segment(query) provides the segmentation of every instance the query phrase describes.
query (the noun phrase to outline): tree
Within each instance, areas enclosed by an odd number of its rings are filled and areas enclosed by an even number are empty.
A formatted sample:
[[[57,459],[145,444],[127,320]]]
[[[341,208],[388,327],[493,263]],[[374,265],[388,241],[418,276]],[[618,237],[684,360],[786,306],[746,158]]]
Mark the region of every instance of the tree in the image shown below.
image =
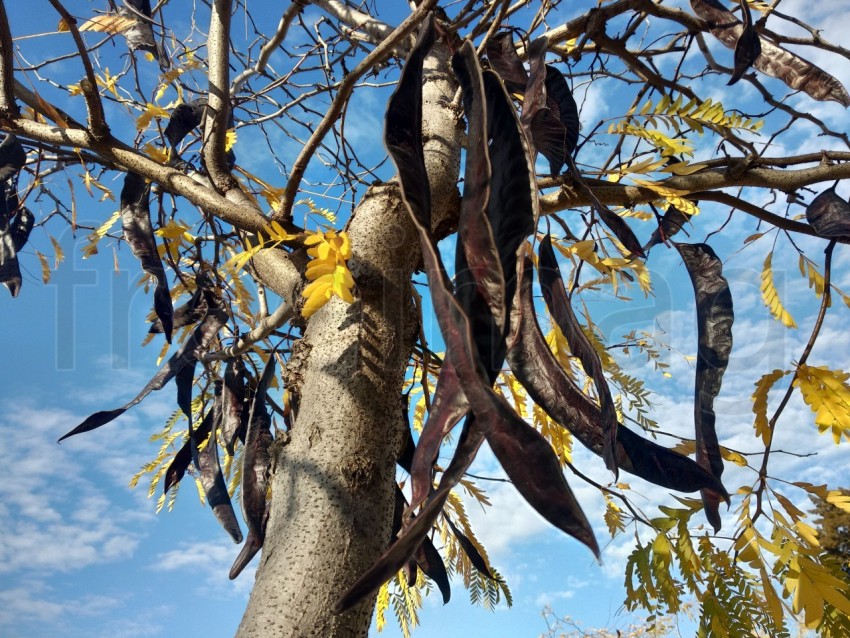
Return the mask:
[[[848,204],[830,184],[850,176],[850,140],[812,106],[820,100],[850,106],[850,97],[839,81],[795,52],[799,47],[826,60],[850,56],[799,17],[755,1],[733,10],[717,0],[691,0],[690,5],[634,0],[572,6],[421,0],[406,12],[332,0],[297,0],[277,15],[230,0],[200,3],[191,15],[165,2],[127,1],[100,7],[49,0],[65,38],[55,49],[40,38],[16,40],[15,8],[0,3],[0,127],[9,134],[3,144],[0,276],[14,296],[21,288],[20,266],[32,230],[76,224],[75,184],[114,198],[108,179],[121,176],[120,212],[91,230],[90,255],[105,237],[118,238],[117,222],[153,289],[153,331],[176,345],[158,374],[127,405],[91,415],[65,436],[99,429],[174,378],[180,410],[160,434],[165,445],[145,471],[170,495],[193,464],[213,512],[236,541],[243,536],[228,493],[238,484],[247,537],[233,576],[262,548],[259,572],[239,636],[364,636],[378,596],[379,614],[388,605],[387,579],[422,586],[422,571],[448,595],[447,567],[491,599],[509,593],[466,524],[456,486],[477,492],[466,471],[485,438],[520,493],[551,523],[598,552],[593,530],[562,474],[573,438],[600,455],[615,477],[620,469],[670,489],[700,493],[650,519],[635,506],[623,484],[600,485],[612,536],[633,525],[650,531],[652,542],[638,541],[626,567],[628,606],[675,613],[688,593],[698,600],[703,635],[785,634],[788,609],[825,635],[847,635],[848,587],[821,557],[818,540],[770,468],[778,420],[795,388],[837,442],[850,437],[848,373],[807,363],[834,295],[849,299],[831,280],[833,250],[847,240]],[[724,460],[748,466],[750,458],[717,442],[714,404],[731,351],[732,300],[719,257],[707,244],[670,242],[676,233],[705,236],[722,230],[724,214],[752,218],[751,234],[739,243],[765,251],[761,293],[770,314],[790,328],[795,323],[773,281],[773,259],[798,258],[820,307],[809,340],[795,362],[758,378],[753,399],[756,480],[740,487],[737,520],[722,520],[720,506],[734,492],[721,483]],[[618,366],[615,349],[659,360],[658,347],[641,335],[602,335],[582,300],[598,289],[622,298],[627,284],[651,291],[649,253],[675,246],[693,283],[699,332],[696,361],[694,435],[671,450],[647,438],[656,429],[641,382]],[[352,144],[358,95],[396,86],[386,117],[386,142],[398,177],[375,156],[378,143]],[[599,86],[617,113],[599,124],[584,121],[570,90]],[[449,285],[435,243],[459,230],[454,286]],[[446,354],[435,353],[421,327],[429,303],[436,310]],[[436,454],[454,427],[457,443],[448,466],[435,465]],[[729,77],[748,88],[719,101],[715,89]],[[731,528],[723,538],[693,528],[702,510],[714,529]],[[768,393],[783,381],[785,394],[768,418]],[[405,420],[411,390],[422,398],[412,409],[416,445]],[[782,154],[814,131],[819,147]],[[801,247],[803,243],[826,248],[823,266]],[[546,312],[553,322],[547,341],[536,318]],[[826,489],[797,481],[793,489],[831,495]],[[417,271],[426,272],[430,291],[419,296]],[[396,463],[404,468],[405,493],[396,486]],[[546,303],[533,299],[535,271]],[[38,210],[36,199],[50,202],[56,211]],[[345,229],[334,226],[333,201]],[[45,278],[51,263],[38,251]]]

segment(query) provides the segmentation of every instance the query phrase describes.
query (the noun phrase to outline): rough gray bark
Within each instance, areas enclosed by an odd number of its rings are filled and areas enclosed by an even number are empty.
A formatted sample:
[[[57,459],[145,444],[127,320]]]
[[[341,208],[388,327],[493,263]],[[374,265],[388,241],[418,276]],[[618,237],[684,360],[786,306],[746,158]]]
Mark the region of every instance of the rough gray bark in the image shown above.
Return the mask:
[[[271,508],[264,547],[249,604],[237,634],[239,638],[350,637],[367,635],[375,600],[371,598],[340,617],[329,613],[339,595],[379,556],[389,541],[396,459],[401,441],[402,415],[401,391],[405,367],[419,327],[411,300],[410,278],[419,259],[416,237],[394,183],[373,185],[356,209],[348,226],[354,257],[349,264],[357,282],[358,299],[350,306],[335,298],[311,318],[305,336],[298,344],[282,377],[293,396],[294,420],[289,442],[275,450]],[[457,210],[457,180],[461,131],[457,109],[451,106],[457,87],[448,67],[449,51],[438,45],[427,62],[424,92],[426,160],[434,194],[434,223],[444,225]]]

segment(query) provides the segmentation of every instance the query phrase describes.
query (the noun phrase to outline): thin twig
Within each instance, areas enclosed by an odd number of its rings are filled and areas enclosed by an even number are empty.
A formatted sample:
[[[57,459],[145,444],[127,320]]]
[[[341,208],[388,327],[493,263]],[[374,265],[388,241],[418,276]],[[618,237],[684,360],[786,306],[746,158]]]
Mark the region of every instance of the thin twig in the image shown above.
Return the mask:
[[[102,102],[97,87],[97,79],[84,42],[76,25],[76,21],[58,0],[49,0],[51,4],[60,15],[68,27],[79,53],[80,58],[85,70],[86,78],[80,84],[87,107],[90,133],[97,140],[104,140],[110,138],[110,132],[106,121]]]
[[[337,95],[322,120],[317,126],[310,138],[303,147],[292,168],[279,210],[272,215],[272,219],[280,221],[289,218],[302,179],[311,158],[340,115],[345,104],[359,79],[376,65],[391,55],[397,43],[409,35],[416,26],[420,23],[438,0],[426,0],[380,44],[375,47],[342,81]]]
[[[230,95],[238,94],[245,82],[253,76],[264,73],[271,56],[284,40],[289,31],[289,27],[294,19],[308,3],[308,0],[293,0],[284,13],[274,34],[261,48],[256,62],[253,67],[245,69],[234,79],[230,89]]]
[[[201,360],[205,362],[220,361],[234,358],[246,352],[256,343],[265,338],[294,317],[294,303],[284,302],[270,315],[261,320],[251,331],[240,337],[238,341],[215,352],[209,352],[202,355]]]
[[[836,242],[832,239],[825,250],[825,259],[823,279],[824,290],[818,315],[808,341],[797,363],[794,373],[783,397],[779,405],[768,423],[769,435],[765,448],[763,461],[759,473],[759,484],[756,493],[757,503],[755,512],[752,518],[753,523],[762,513],[762,501],[764,490],[767,486],[767,472],[774,432],[778,419],[790,400],[800,368],[805,364],[813,348],[824,321],[827,309],[831,302],[831,271],[832,255]]]
[[[730,206],[779,228],[788,231],[818,237],[817,233],[807,224],[779,216],[739,198],[723,192],[703,192],[692,193],[693,198],[702,201],[712,201]]]

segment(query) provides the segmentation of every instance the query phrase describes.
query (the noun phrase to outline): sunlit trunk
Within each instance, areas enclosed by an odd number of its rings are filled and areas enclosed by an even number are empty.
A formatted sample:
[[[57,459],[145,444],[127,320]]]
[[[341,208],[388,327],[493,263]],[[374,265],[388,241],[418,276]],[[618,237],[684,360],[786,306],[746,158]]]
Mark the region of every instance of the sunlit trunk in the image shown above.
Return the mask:
[[[405,367],[420,326],[412,302],[410,278],[420,258],[416,237],[395,184],[372,186],[354,212],[348,227],[355,258],[349,264],[357,282],[358,299],[351,306],[334,299],[311,319],[304,337],[295,347],[283,378],[293,397],[294,419],[290,442],[276,448],[271,509],[266,538],[250,602],[237,634],[241,638],[320,637],[324,638],[366,636],[375,602],[372,597],[340,617],[330,612],[340,594],[375,561],[389,541],[395,467],[404,425],[401,394]],[[438,45],[427,62],[424,92],[426,159],[434,195],[434,223],[439,225],[456,213],[461,121],[453,101],[457,88],[448,66],[449,53]]]

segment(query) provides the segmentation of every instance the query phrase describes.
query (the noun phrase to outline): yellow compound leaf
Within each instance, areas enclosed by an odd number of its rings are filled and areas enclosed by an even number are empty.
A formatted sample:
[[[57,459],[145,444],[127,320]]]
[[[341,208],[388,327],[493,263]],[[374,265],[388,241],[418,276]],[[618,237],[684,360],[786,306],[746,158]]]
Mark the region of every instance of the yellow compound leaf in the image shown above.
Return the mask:
[[[664,158],[679,155],[693,155],[694,147],[687,138],[673,138],[668,136],[656,129],[648,129],[638,125],[634,125],[626,123],[621,124],[612,131],[643,138],[655,146]]]
[[[697,172],[705,168],[708,165],[699,163],[677,162],[678,163],[673,163],[659,169],[662,172],[668,172],[677,175],[689,175]]]
[[[735,464],[745,468],[748,464],[745,457],[740,453],[725,447],[721,446],[720,451],[722,458]],[[693,455],[696,450],[696,442],[692,439],[683,439],[672,448],[671,450],[687,456]]]
[[[311,283],[301,293],[307,300],[302,310],[303,317],[310,317],[334,295],[348,303],[352,303],[354,299],[352,292],[354,281],[345,261],[352,256],[349,237],[346,232],[324,231],[309,232],[304,242],[309,247],[307,252],[313,259],[308,264],[305,276]]]
[[[100,200],[101,202],[108,199],[115,201],[115,197],[111,189],[110,189],[99,182],[93,177],[89,171],[86,171],[83,176],[83,183],[89,195],[95,197],[91,187],[94,187],[104,193]]]
[[[760,437],[765,445],[769,444],[771,439],[771,433],[767,417],[768,401],[768,394],[770,390],[780,378],[784,377],[789,372],[777,369],[765,375],[755,384],[756,389],[752,396],[753,405],[752,409],[755,415],[754,426],[756,435]]]
[[[654,191],[660,195],[668,204],[673,206],[688,216],[699,214],[699,207],[690,200],[686,198],[687,192],[665,186],[661,183],[636,178],[632,180],[636,185],[644,187]]]
[[[175,67],[165,72],[162,76],[155,97],[155,101],[159,101],[165,94],[168,88],[173,85],[178,93],[178,97],[182,99],[182,87],[178,84],[173,84],[176,79],[187,69],[179,67]]]
[[[800,391],[806,404],[816,413],[815,421],[820,433],[831,432],[835,444],[839,444],[842,436],[850,440],[850,387],[847,383],[850,374],[839,370],[834,371],[824,367],[801,365],[798,369],[794,384]]]
[[[770,314],[788,328],[796,328],[797,324],[793,318],[783,305],[776,290],[773,275],[771,262],[773,253],[770,251],[765,259],[761,276],[761,284],[760,288],[764,305],[769,309]]]
[[[606,510],[604,516],[605,522],[611,536],[613,538],[619,533],[625,530],[625,523],[622,514],[622,510],[607,494],[603,493],[606,504]]]
[[[227,129],[225,137],[225,151],[230,151],[237,142],[237,134],[235,129]]]
[[[99,227],[95,231],[89,235],[89,243],[83,247],[83,258],[87,258],[93,255],[97,254],[97,244],[109,231],[114,224],[118,219],[120,215],[120,211],[115,211],[109,219],[108,219]]]
[[[799,260],[799,266],[801,274],[808,278],[809,288],[814,290],[817,297],[820,298],[824,295],[825,281],[823,275],[820,273],[815,264],[801,254]],[[827,307],[831,307],[831,298],[827,303]]]
[[[318,208],[312,199],[307,198],[307,199],[298,200],[294,205],[306,205],[308,208],[310,213],[319,215],[323,217],[332,224],[337,222],[336,215],[330,210],[326,208]]]
[[[381,632],[386,624],[385,613],[389,606],[390,601],[389,590],[389,580],[383,584],[379,590],[376,602],[375,613],[377,631]]]
[[[819,625],[824,613],[824,603],[828,603],[844,614],[850,614],[850,602],[843,593],[846,586],[843,582],[831,574],[823,565],[803,556],[792,559],[788,576],[785,582],[786,589],[793,594],[792,605],[794,613],[804,613],[804,624],[809,628],[813,628]]]

